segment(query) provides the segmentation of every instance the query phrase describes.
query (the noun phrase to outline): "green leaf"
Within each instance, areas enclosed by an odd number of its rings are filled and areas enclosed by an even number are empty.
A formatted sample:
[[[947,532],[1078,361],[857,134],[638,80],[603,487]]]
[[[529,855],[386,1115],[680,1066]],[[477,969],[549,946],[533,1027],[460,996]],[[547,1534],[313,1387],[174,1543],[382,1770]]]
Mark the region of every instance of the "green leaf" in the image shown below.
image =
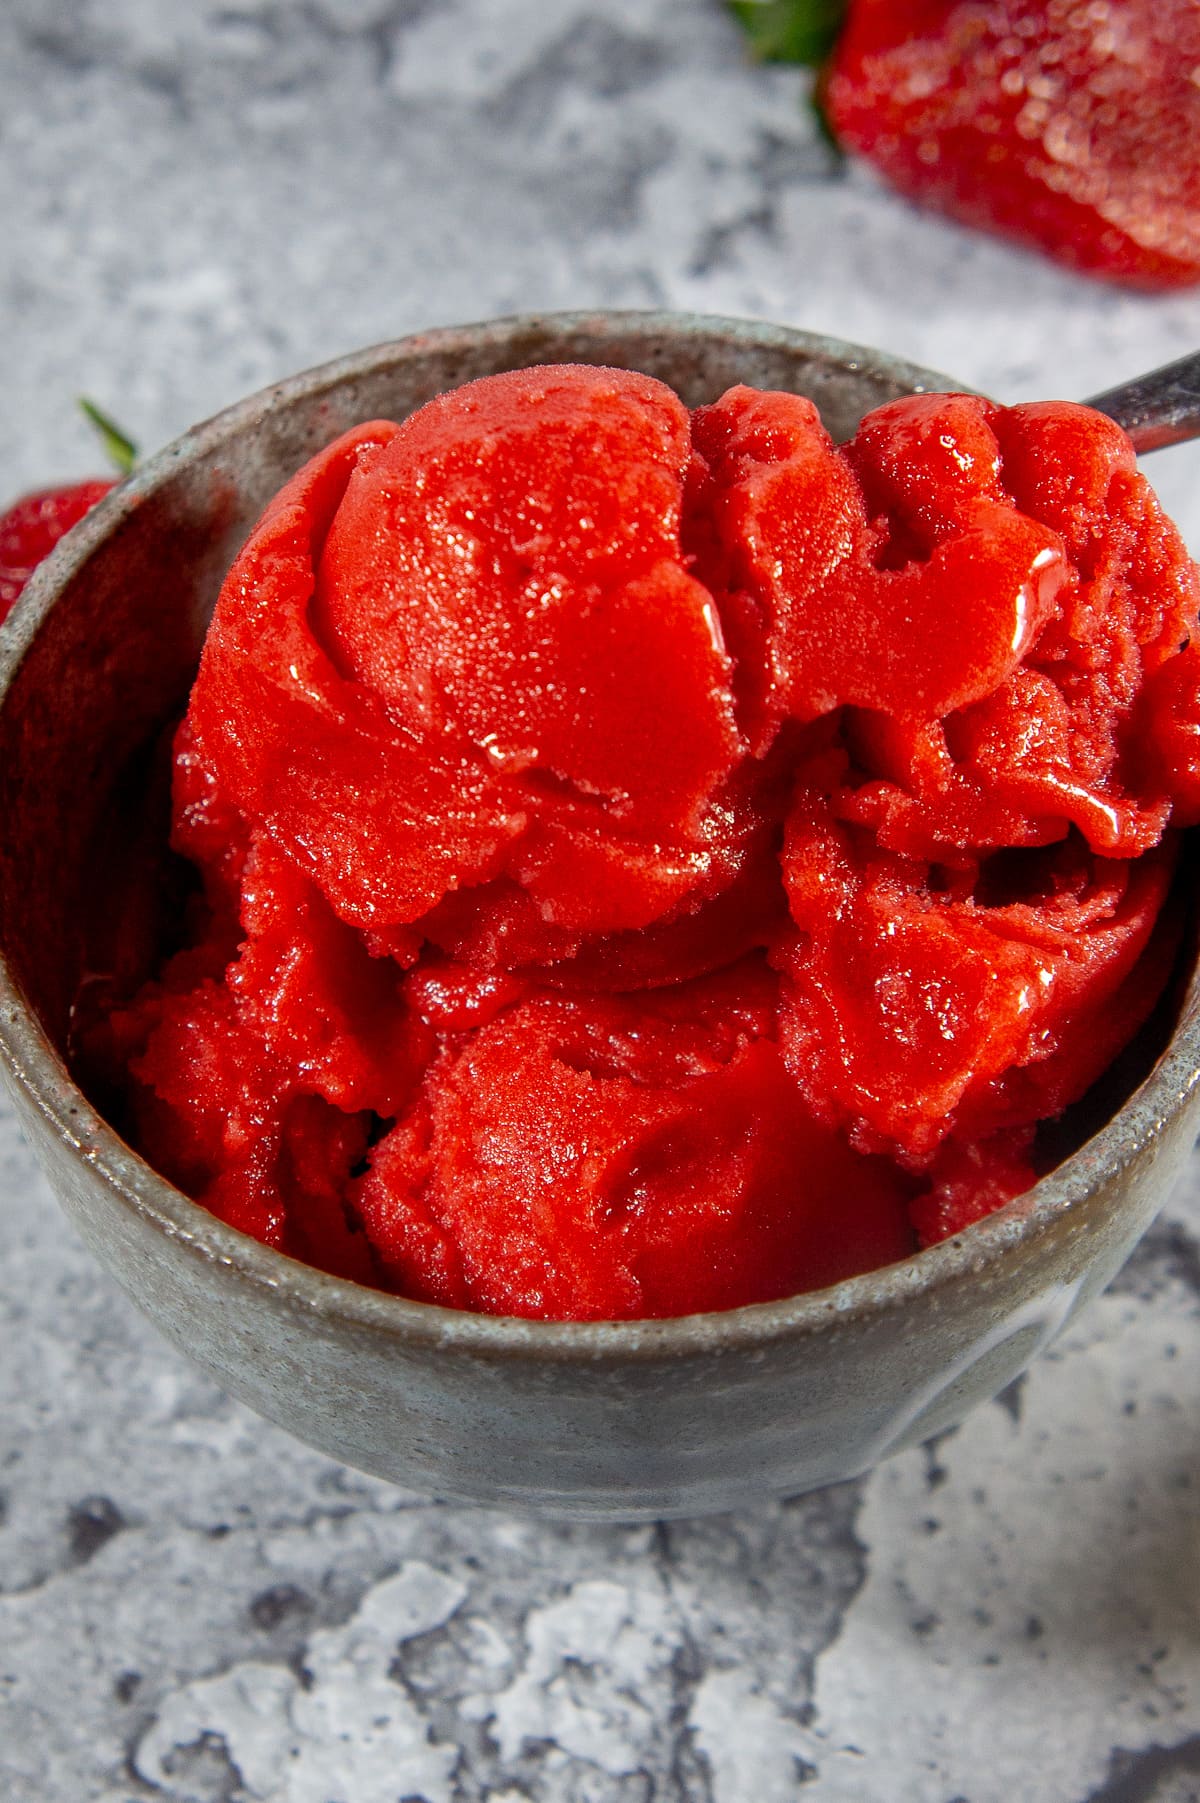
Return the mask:
[[[832,48],[843,21],[848,0],[727,0],[730,8],[745,32],[755,55],[762,60],[797,63],[818,67]]]
[[[745,32],[755,55],[762,60],[819,66],[831,51],[843,21],[848,0],[726,0]]]
[[[836,165],[844,165],[846,161],[846,152],[837,137],[823,102],[818,83],[818,92],[814,92],[809,98],[810,111],[815,120],[818,136],[829,152]]]
[[[98,434],[111,463],[123,475],[129,474],[137,460],[137,447],[115,422],[94,403],[86,397],[79,397],[79,406]]]

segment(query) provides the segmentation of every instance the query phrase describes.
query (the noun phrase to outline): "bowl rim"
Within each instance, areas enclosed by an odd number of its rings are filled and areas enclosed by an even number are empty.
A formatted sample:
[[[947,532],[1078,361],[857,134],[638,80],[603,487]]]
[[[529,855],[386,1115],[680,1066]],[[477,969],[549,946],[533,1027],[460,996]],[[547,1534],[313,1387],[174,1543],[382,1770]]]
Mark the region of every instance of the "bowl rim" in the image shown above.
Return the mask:
[[[799,1295],[722,1311],[640,1320],[552,1321],[473,1313],[404,1298],[320,1271],[233,1229],[165,1180],[126,1143],[80,1091],[24,994],[0,947],[0,1060],[11,1085],[21,1091],[59,1145],[92,1168],[121,1205],[200,1261],[214,1265],[302,1313],[378,1337],[470,1356],[570,1363],[659,1360],[759,1348],[772,1341],[803,1338],[882,1318],[921,1298],[932,1301],[967,1278],[977,1290],[999,1281],[1002,1270],[1094,1196],[1099,1179],[1114,1179],[1142,1156],[1200,1085],[1200,1009],[1194,1006],[1200,975],[1193,972],[1178,1024],[1149,1075],[1101,1129],[1031,1189],[954,1237],[896,1263]],[[199,461],[271,414],[355,380],[434,353],[476,352],[489,342],[499,348],[527,337],[611,339],[615,332],[738,342],[749,348],[800,350],[843,368],[900,381],[913,391],[971,392],[937,373],[877,350],[789,326],[709,314],[617,309],[523,314],[420,332],[345,355],[271,384],[196,425],[140,465],[69,532],[31,578],[0,635],[0,707],[61,593],[124,522],[186,463]]]

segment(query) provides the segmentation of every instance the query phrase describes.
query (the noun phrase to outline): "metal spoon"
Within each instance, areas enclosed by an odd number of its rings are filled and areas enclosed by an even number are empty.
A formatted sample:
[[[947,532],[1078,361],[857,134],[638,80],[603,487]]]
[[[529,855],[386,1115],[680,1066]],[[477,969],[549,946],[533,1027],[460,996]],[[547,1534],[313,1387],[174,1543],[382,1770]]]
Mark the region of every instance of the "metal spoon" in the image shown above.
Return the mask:
[[[1127,432],[1138,454],[1200,437],[1200,351],[1094,396],[1085,403],[1116,421]]]

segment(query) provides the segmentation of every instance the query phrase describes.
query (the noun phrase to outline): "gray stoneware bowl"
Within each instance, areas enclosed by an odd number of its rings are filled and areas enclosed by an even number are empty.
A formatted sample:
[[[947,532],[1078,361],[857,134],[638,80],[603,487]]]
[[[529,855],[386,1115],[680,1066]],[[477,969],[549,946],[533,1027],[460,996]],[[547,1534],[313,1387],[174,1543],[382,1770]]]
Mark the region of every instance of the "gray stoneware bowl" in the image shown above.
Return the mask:
[[[406,414],[439,391],[487,373],[547,360],[631,366],[662,378],[695,405],[739,381],[811,395],[836,436],[848,435],[865,409],[909,391],[955,384],[875,352],[777,327],[658,313],[530,317],[427,334],[361,353],[288,381],[219,415],[155,457],[76,530],[37,575],[5,635],[0,663],[0,1050],[21,1120],[60,1200],[88,1244],[161,1331],[227,1390],[313,1446],[357,1468],[439,1495],[557,1514],[631,1519],[718,1511],[852,1477],[893,1451],[946,1428],[1011,1381],[1119,1267],[1160,1206],[1191,1145],[1197,1117],[1200,1038],[1194,982],[1163,1057],[1107,1125],[1030,1193],[957,1239],[889,1268],[798,1298],[721,1313],[642,1323],[550,1324],[453,1312],[357,1287],[294,1262],[223,1225],[153,1172],[101,1118],[69,1076],[62,1053],[82,956],[79,928],[98,825],[109,805],[113,774],[181,708],[223,572],[268,498],[312,452],[357,420]]]

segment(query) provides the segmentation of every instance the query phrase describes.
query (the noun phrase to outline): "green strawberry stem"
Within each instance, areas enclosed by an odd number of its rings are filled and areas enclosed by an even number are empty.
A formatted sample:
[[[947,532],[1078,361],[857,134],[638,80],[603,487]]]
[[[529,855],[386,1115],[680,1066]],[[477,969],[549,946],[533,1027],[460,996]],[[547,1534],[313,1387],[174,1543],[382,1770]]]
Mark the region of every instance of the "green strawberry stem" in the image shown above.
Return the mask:
[[[129,475],[137,460],[137,448],[133,442],[112,419],[87,397],[79,397],[79,406],[86,417],[97,431],[109,460],[121,475]]]
[[[815,120],[819,138],[838,164],[843,164],[846,159],[846,152],[837,136],[823,101],[821,84],[819,80],[815,89],[809,97],[809,108]]]
[[[753,52],[761,60],[804,64],[813,67],[819,66],[832,49],[847,10],[848,0],[726,0],[745,32]]]

